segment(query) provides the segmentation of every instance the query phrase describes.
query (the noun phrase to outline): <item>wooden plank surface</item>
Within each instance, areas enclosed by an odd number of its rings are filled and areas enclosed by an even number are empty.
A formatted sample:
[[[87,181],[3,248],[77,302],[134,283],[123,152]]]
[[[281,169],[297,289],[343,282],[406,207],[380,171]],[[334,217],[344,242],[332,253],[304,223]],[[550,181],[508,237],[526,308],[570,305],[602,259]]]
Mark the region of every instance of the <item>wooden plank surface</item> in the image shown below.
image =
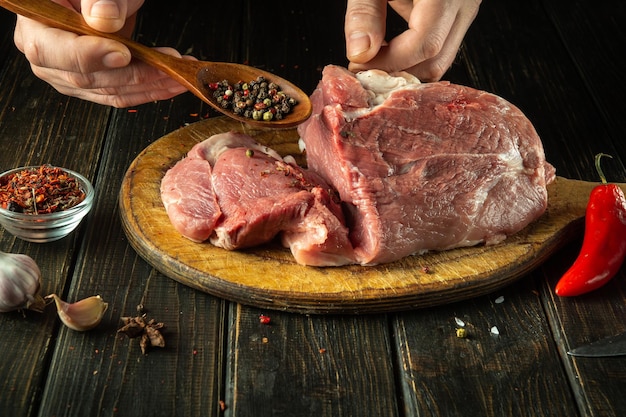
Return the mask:
[[[1,13],[0,20],[3,59],[0,74],[0,84],[2,88],[0,95],[0,172],[19,166],[49,163],[73,169],[92,179],[99,159],[102,134],[105,128],[108,109],[60,96],[34,77],[23,77],[31,70],[12,42],[12,29],[15,17],[7,13]],[[3,359],[0,363],[0,372],[4,377],[0,379],[0,413],[17,417],[33,415],[37,412],[42,389],[47,378],[47,367],[54,348],[54,342],[59,323],[53,310],[47,309],[43,314],[28,312],[13,312],[0,315],[0,349]],[[54,293],[63,294],[71,279],[71,273],[81,237],[81,227],[66,239],[45,245],[30,244],[17,239],[5,232],[0,236],[0,250],[13,253],[26,253],[38,263],[42,273],[42,294]]]
[[[626,92],[624,84],[613,81],[626,70],[626,61],[615,52],[623,49],[626,44],[626,34],[623,30],[623,23],[626,18],[626,8],[623,2],[602,3],[591,7],[581,2],[571,3],[544,1],[544,6],[573,62],[572,68],[579,74],[589,96],[588,103],[574,102],[570,104],[576,111],[570,134],[576,144],[587,144],[593,153],[602,150],[613,155],[614,159],[605,166],[605,172],[611,180],[620,181],[626,174],[626,150],[621,115],[626,107],[621,98]],[[569,349],[614,334],[626,331],[626,275],[623,269],[606,287],[594,293],[572,299],[560,299],[547,290],[545,303],[549,319],[557,338]],[[622,415],[626,409],[626,380],[624,373],[626,358],[606,358],[595,361],[588,358],[573,358],[564,355],[564,363],[582,415],[594,416]],[[547,286],[552,287],[564,269],[554,263],[549,263],[544,267]],[[564,255],[569,261],[573,260],[580,247],[580,241],[575,241]],[[588,172],[593,173],[587,154],[579,151],[579,155]],[[589,112],[585,111],[587,105],[592,103],[598,110]],[[567,147],[575,154],[577,148],[573,145]]]
[[[92,216],[98,221],[90,222],[85,231],[87,241],[77,259],[73,280],[67,295],[68,299],[75,300],[98,293],[111,305],[97,333],[77,334],[62,327],[50,367],[50,382],[43,391],[41,409],[46,415],[128,415],[195,415],[205,411],[217,413],[221,387],[223,346],[220,341],[224,334],[224,304],[222,300],[200,297],[193,291],[174,285],[143,262],[126,243],[120,226],[116,204],[116,196],[120,188],[121,174],[129,163],[128,159],[113,156],[120,154],[120,146],[129,159],[153,132],[141,133],[134,131],[133,126],[150,126],[162,103],[148,110],[142,106],[137,113],[118,110],[111,122],[114,132],[129,132],[137,139],[129,141],[127,135],[115,133],[106,137],[104,155],[108,155],[98,174],[96,204]],[[149,317],[165,323],[165,349],[153,349],[146,357],[142,355],[137,341],[116,333],[121,324],[121,317],[137,315],[136,308],[140,303],[144,306]],[[71,389],[67,390],[68,366],[76,369]],[[137,402],[137,392],[142,392],[142,401]]]
[[[12,334],[14,349],[1,348],[8,357],[19,359],[10,365],[17,373],[15,378],[6,382],[6,393],[16,393],[1,396],[2,411],[16,415],[94,416],[101,415],[168,416],[218,415],[222,396],[224,344],[226,317],[224,302],[178,285],[159,274],[142,261],[125,242],[116,208],[120,182],[132,158],[149,142],[176,128],[206,116],[206,110],[196,98],[185,95],[174,102],[168,101],[112,111],[108,108],[64,97],[31,76],[23,77],[30,72],[18,52],[10,62],[23,66],[10,74],[19,80],[1,84],[23,86],[19,99],[29,101],[29,107],[3,94],[20,118],[10,125],[3,119],[0,130],[23,136],[9,155],[3,151],[1,157],[12,163],[25,160],[20,154],[29,155],[33,162],[52,161],[85,173],[95,181],[97,193],[95,206],[82,230],[87,243],[78,250],[80,241],[70,239],[39,247],[28,244],[17,245],[14,250],[34,254],[45,272],[58,277],[55,285],[46,284],[45,292],[55,291],[72,301],[88,295],[99,294],[111,305],[97,331],[83,334],[70,331],[60,326],[53,309],[47,309],[43,320],[32,324],[33,332]],[[142,357],[137,339],[131,340],[116,333],[121,317],[134,314],[138,303],[144,303],[149,315],[165,323],[166,347]],[[175,44],[180,33],[176,27],[158,24],[156,38],[168,45]],[[159,13],[165,8],[163,3],[151,14],[147,6],[144,21],[160,22]],[[42,92],[32,89],[25,95],[26,82],[34,83]],[[34,128],[42,137],[40,146],[33,138]],[[18,312],[8,318],[24,321]],[[185,7],[178,7],[182,17],[186,15]],[[224,44],[214,50],[229,49]],[[236,2],[228,2],[231,7],[237,7]],[[168,34],[159,39],[161,32]],[[47,113],[39,115],[37,109]]]
[[[233,358],[228,368],[226,401],[232,416],[270,415],[328,417],[341,415],[394,417],[401,415],[397,398],[392,358],[393,348],[386,315],[371,315],[365,320],[355,316],[307,316],[247,307],[233,304],[230,324],[233,332],[230,340],[229,351]],[[262,313],[271,319],[269,324],[260,324],[259,317]]]
[[[544,143],[548,159],[556,162],[558,174],[591,180],[596,176],[593,160],[594,153],[605,152],[615,156],[605,166],[605,171],[613,181],[621,181],[624,174],[624,143],[616,116],[623,112],[624,106],[621,100],[623,85],[609,86],[614,78],[609,74],[626,71],[625,60],[606,55],[624,45],[624,35],[619,23],[625,20],[623,4],[615,2],[596,7],[587,2],[555,2],[546,1],[521,4],[495,3],[482,8],[478,23],[482,29],[471,34],[477,36],[467,40],[465,52],[470,59],[470,64],[479,79],[477,83],[500,92],[522,108],[533,121]],[[561,299],[552,293],[556,282],[574,260],[582,241],[578,238],[551,259],[535,274],[542,284],[538,288],[553,336],[573,390],[579,414],[592,416],[621,415],[626,408],[623,395],[626,386],[617,369],[624,369],[624,358],[609,360],[572,359],[566,355],[566,350],[579,344],[624,331],[624,275],[623,271],[604,289],[581,298]],[[555,394],[558,406],[569,399],[566,394],[559,394],[560,386],[554,391],[545,391],[546,395]],[[556,363],[547,368],[557,376]]]
[[[410,415],[431,416],[466,416],[473,415],[508,416],[573,416],[577,414],[567,379],[562,373],[559,357],[553,348],[550,332],[533,278],[527,278],[490,295],[473,299],[467,302],[438,307],[421,312],[413,312],[394,317],[394,331],[399,349],[400,367],[403,371],[402,388]],[[457,338],[456,329],[466,329],[466,338]]]

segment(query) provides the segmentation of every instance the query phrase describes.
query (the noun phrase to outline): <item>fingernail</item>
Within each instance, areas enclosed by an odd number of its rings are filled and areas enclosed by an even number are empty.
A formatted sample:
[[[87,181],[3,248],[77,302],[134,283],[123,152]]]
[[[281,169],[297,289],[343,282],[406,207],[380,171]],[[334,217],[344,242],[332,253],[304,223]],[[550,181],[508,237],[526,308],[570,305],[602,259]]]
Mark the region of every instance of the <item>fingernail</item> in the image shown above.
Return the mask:
[[[95,18],[112,19],[118,19],[120,16],[120,11],[116,2],[109,0],[100,0],[93,4],[90,12],[90,16]]]
[[[128,60],[125,54],[115,51],[107,54],[103,57],[102,62],[107,68],[119,68],[124,66],[128,64]]]
[[[348,57],[355,57],[360,55],[367,51],[371,46],[370,42],[370,38],[367,33],[358,31],[350,34],[348,38],[347,49],[347,53]]]

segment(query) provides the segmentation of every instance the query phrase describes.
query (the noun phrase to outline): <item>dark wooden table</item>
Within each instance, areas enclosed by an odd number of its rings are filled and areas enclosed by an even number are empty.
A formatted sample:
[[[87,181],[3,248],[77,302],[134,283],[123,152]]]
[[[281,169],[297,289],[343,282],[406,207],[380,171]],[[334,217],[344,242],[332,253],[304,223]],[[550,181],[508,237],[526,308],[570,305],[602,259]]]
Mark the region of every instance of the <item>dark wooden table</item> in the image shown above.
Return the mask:
[[[569,348],[626,330],[626,268],[607,287],[576,299],[560,299],[553,294],[553,286],[578,253],[580,238],[571,242],[535,271],[496,293],[441,307],[374,315],[305,315],[260,309],[231,302],[185,287],[155,270],[130,248],[119,220],[117,198],[124,173],[137,154],[155,140],[176,129],[215,114],[191,94],[128,109],[114,109],[62,96],[31,74],[28,64],[12,43],[14,16],[2,9],[0,17],[0,170],[31,164],[49,163],[77,170],[93,180],[97,191],[95,208],[77,231],[63,240],[47,244],[30,244],[0,230],[0,250],[33,256],[43,271],[43,294],[56,293],[71,301],[99,293],[111,304],[102,324],[92,332],[78,333],[61,326],[52,307],[43,313],[19,312],[0,314],[0,416],[399,416],[620,416],[626,414],[626,356],[606,359],[574,359],[565,354]],[[626,181],[626,137],[623,125],[626,64],[625,2],[615,0],[606,2],[545,0],[509,2],[485,0],[455,64],[444,78],[498,94],[518,105],[534,123],[544,142],[547,156],[562,177],[596,181],[592,155],[602,151],[613,155],[604,168],[611,181]],[[244,62],[276,72],[311,92],[327,63],[345,64],[343,33],[344,2],[334,0],[249,2],[242,0],[219,2],[150,0],[138,20],[137,39],[150,45],[169,45],[203,59]],[[122,316],[134,315],[138,304],[143,304],[149,316],[165,323],[166,347],[142,355],[137,342],[116,333]],[[456,317],[467,323],[469,338],[455,337]],[[258,323],[261,313],[271,316],[271,326]],[[401,28],[395,21],[390,32]],[[489,332],[496,325],[500,335]]]

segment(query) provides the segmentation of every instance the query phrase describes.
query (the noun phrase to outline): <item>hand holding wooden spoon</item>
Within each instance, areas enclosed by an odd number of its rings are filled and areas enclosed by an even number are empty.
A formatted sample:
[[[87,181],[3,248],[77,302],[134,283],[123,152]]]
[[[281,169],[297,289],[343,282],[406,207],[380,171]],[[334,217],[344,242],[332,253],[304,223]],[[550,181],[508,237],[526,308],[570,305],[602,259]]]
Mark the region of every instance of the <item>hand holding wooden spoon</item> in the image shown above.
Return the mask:
[[[107,55],[99,62],[90,63],[89,59],[81,59],[89,64],[80,70],[91,74],[75,73],[69,76],[52,76],[56,71],[43,69],[41,74],[37,74],[37,66],[32,67],[36,74],[45,80],[46,75],[64,88],[58,88],[54,82],[50,83],[61,92],[100,103],[122,107],[173,97],[185,90],[183,86],[218,110],[229,116],[251,124],[272,128],[283,128],[295,126],[308,118],[311,112],[311,105],[307,95],[298,88],[287,81],[270,73],[240,64],[202,62],[161,53],[151,48],[146,47],[117,34],[99,32],[87,25],[81,15],[69,9],[47,0],[0,0],[0,6],[51,27],[85,36],[74,36],[70,41],[80,43],[98,43],[102,48],[108,45],[101,40],[105,38],[121,43],[127,47],[132,56],[161,71],[148,70],[148,84],[136,81],[141,72],[148,69],[144,66],[124,66],[113,73],[102,71],[102,66],[124,64],[124,51]],[[267,122],[236,116],[228,110],[224,110],[213,100],[211,92],[206,87],[209,83],[226,79],[235,82],[240,80],[249,81],[257,78],[261,75],[279,85],[283,91],[299,103],[284,119]],[[33,55],[37,55],[38,49],[36,45],[29,44],[28,40],[20,41],[20,33],[26,38],[28,30],[24,29],[20,32],[19,27],[16,31],[16,44],[28,55],[28,50],[34,50]],[[50,31],[50,37],[64,36],[67,42],[67,33],[44,27]],[[123,90],[117,90],[106,83],[114,79]],[[97,48],[88,48],[81,48],[97,54]],[[161,73],[166,74],[181,85],[175,84]],[[175,51],[168,49],[168,53],[178,55]],[[36,57],[28,57],[31,62],[36,61]],[[123,97],[116,94],[123,91]]]

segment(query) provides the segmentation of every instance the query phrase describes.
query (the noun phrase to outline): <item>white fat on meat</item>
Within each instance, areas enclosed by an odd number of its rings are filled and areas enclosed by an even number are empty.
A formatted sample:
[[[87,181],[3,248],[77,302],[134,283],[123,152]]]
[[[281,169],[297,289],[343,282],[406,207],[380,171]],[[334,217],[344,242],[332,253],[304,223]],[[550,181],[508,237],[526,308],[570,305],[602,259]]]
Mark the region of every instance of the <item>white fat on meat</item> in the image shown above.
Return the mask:
[[[353,109],[344,112],[346,120],[352,120],[365,115],[374,108],[383,104],[391,94],[400,90],[410,90],[418,88],[421,84],[420,80],[414,76],[406,72],[398,72],[390,74],[380,70],[369,70],[359,72],[355,74],[356,79],[360,82],[362,87],[367,93],[369,106],[358,109]]]
[[[195,158],[204,159],[214,166],[219,156],[229,149],[244,148],[264,153],[274,159],[282,161],[283,159],[277,152],[270,148],[260,144],[248,135],[238,132],[233,131],[214,135],[206,139],[192,148],[187,155],[188,158]]]
[[[382,104],[388,97],[391,93],[400,89],[411,89],[421,84],[420,80],[416,77],[406,72],[401,72],[389,73],[379,70],[368,70],[356,73],[355,75],[365,90],[367,90],[371,97],[370,102],[371,107]]]

